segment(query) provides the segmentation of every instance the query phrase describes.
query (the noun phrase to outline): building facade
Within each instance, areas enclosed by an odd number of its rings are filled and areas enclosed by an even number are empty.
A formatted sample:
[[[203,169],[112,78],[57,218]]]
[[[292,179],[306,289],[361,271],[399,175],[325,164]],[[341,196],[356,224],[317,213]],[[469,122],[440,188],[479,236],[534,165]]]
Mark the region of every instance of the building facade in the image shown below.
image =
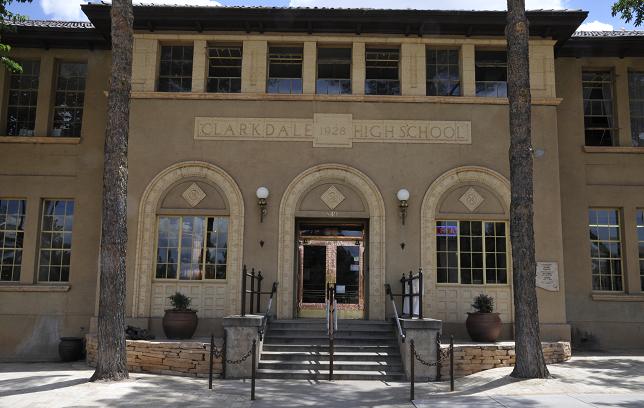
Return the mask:
[[[222,333],[222,317],[240,313],[242,265],[262,271],[265,284],[279,281],[275,312],[277,319],[322,317],[326,282],[346,287],[340,298],[340,318],[383,320],[393,315],[383,290],[386,282],[398,289],[401,274],[420,268],[425,272],[424,315],[443,320],[443,331],[465,339],[464,321],[473,297],[483,292],[493,296],[504,323],[503,338],[512,339],[513,320],[511,252],[508,227],[510,201],[504,12],[281,9],[136,6],[129,151],[127,295],[127,321],[161,335],[161,320],[170,294],[179,291],[191,297],[200,320],[197,334]],[[640,32],[573,34],[587,14],[581,11],[537,11],[529,13],[535,183],[535,230],[541,333],[545,340],[571,340],[594,347],[635,347],[644,343],[644,49]],[[103,151],[109,71],[109,5],[89,4],[82,7],[92,23],[25,22],[6,36],[24,69],[21,74],[3,72],[0,188],[0,230],[4,237],[0,289],[2,359],[54,359],[59,336],[81,335],[96,329]]]

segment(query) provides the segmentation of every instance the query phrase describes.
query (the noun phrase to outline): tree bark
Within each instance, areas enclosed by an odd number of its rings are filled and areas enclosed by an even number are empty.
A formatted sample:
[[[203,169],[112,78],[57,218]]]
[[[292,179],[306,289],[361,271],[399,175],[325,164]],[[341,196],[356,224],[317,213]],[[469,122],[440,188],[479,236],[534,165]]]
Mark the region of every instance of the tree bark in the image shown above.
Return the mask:
[[[509,152],[511,191],[510,227],[513,267],[513,281],[515,320],[516,363],[511,376],[522,378],[545,378],[549,376],[540,342],[538,307],[536,292],[536,270],[533,216],[533,161],[531,137],[531,101],[529,71],[529,27],[525,11],[525,0],[507,0],[508,10],[506,32],[508,55],[508,85],[510,144]]]
[[[111,30],[112,48],[111,75],[109,87],[107,124],[104,148],[103,196],[102,221],[100,255],[100,284],[98,326],[98,349],[96,370],[90,381],[102,380],[117,381],[128,378],[125,331],[127,220],[127,195],[128,165],[127,161],[133,41],[133,13],[131,0],[113,0],[111,11]]]

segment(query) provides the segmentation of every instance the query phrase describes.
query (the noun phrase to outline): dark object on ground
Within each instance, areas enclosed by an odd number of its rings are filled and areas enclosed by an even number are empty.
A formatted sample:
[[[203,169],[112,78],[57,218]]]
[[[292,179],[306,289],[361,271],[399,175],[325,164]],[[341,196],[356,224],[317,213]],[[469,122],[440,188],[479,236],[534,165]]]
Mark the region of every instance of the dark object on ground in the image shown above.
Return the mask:
[[[482,342],[495,342],[500,334],[502,323],[498,313],[489,313],[476,312],[472,313],[469,313],[466,321],[466,326],[468,333],[473,341]]]
[[[164,333],[168,339],[190,339],[196,330],[198,321],[197,315],[195,310],[174,310],[170,309],[165,311],[165,314],[162,321]]]
[[[145,329],[132,326],[128,325],[125,331],[126,335],[126,339],[131,340],[151,340],[155,338],[155,336]]]
[[[82,338],[78,337],[61,337],[58,348],[59,355],[62,361],[67,362],[75,361],[79,360],[82,356],[83,349]]]

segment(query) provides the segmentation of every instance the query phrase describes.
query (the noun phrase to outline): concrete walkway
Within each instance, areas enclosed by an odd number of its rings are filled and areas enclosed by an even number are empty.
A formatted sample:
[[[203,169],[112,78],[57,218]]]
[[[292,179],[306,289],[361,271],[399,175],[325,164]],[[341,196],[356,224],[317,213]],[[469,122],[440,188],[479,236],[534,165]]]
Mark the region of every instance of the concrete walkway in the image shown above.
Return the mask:
[[[235,408],[248,407],[344,407],[351,408],[374,407],[429,407],[438,406],[486,408],[491,407],[625,407],[629,408],[644,407],[644,350],[640,353],[606,354],[574,357],[570,362],[548,366],[555,378],[546,380],[515,380],[508,377],[510,368],[491,369],[456,381],[456,393],[447,392],[447,384],[417,384],[414,405],[409,402],[409,385],[405,383],[387,383],[376,381],[349,381],[327,382],[267,380],[257,380],[256,402],[249,401],[250,382],[237,380],[215,381],[213,391],[207,390],[207,379],[139,374],[132,374],[129,381],[118,383],[87,383],[92,371],[83,363],[0,364],[0,407],[145,407],[174,407],[178,406]]]

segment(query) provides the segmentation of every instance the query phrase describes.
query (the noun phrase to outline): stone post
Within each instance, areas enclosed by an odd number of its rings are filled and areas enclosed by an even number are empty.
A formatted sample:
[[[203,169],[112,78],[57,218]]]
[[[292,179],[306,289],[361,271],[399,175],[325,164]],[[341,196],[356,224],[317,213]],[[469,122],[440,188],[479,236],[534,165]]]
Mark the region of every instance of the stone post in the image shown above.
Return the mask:
[[[237,315],[225,317],[223,321],[226,350],[225,351],[227,360],[238,360],[248,352],[252,346],[253,339],[257,339],[257,355],[259,356],[261,351],[262,345],[259,340],[258,331],[264,320],[264,316],[260,315],[247,315],[243,317]],[[225,364],[225,379],[244,378],[250,378],[252,369],[251,360],[251,355],[245,361],[239,364]]]
[[[410,341],[413,340],[416,351],[422,359],[428,362],[432,362],[436,361],[437,349],[436,337],[440,335],[443,321],[434,319],[424,318],[426,319],[400,319],[401,326],[406,336],[404,344],[399,340],[399,344],[404,368],[407,379],[410,380]],[[435,366],[430,367],[426,366],[415,360],[414,375],[416,381],[427,381],[436,379],[437,371]]]

